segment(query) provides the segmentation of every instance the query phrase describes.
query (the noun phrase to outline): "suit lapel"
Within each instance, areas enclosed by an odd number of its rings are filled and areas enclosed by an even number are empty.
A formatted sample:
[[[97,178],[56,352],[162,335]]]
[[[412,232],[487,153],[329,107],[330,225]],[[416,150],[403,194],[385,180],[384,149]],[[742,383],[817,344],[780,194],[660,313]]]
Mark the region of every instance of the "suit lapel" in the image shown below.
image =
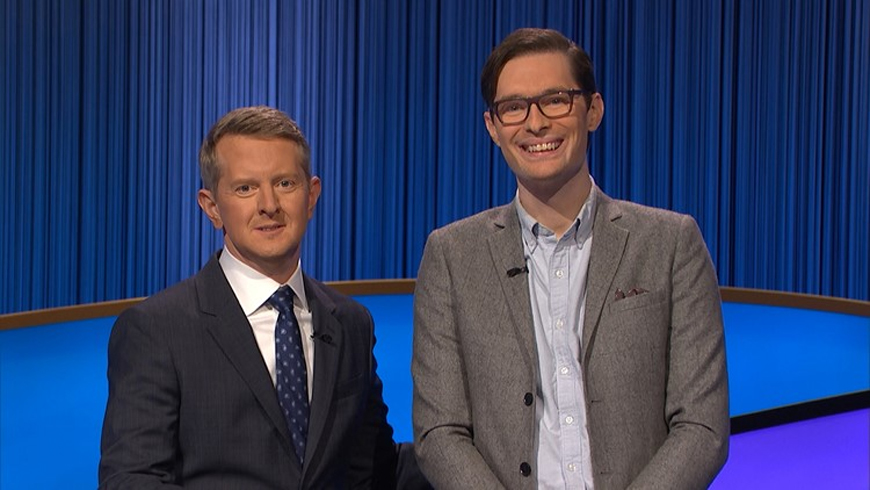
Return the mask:
[[[205,323],[207,330],[246,383],[272,423],[282,435],[282,442],[292,462],[297,460],[290,444],[290,435],[277,398],[274,387],[249,323],[224,275],[215,255],[195,278],[199,303],[206,319]]]
[[[337,375],[339,368],[343,331],[340,324],[333,314],[334,304],[325,294],[321,293],[319,286],[304,275],[305,290],[312,316],[313,331],[318,338],[315,342],[315,354],[314,377],[305,460],[305,471],[312,467],[312,459],[318,450],[318,444],[327,440],[323,435],[332,406]]]
[[[596,333],[603,308],[609,290],[623,256],[629,232],[625,229],[616,225],[616,222],[622,215],[616,203],[597,188],[598,194],[598,200],[593,232],[591,256],[587,281],[586,313],[585,313],[581,347],[582,351],[581,357],[584,364],[588,361],[589,352]]]
[[[524,254],[519,220],[513,205],[507,205],[500,208],[493,221],[494,228],[488,240],[495,268],[494,273],[498,278],[513,321],[514,332],[520,344],[524,359],[528,365],[536,369],[538,365],[528,281],[529,277],[528,273],[514,275],[513,277],[508,276],[507,271],[524,265]]]

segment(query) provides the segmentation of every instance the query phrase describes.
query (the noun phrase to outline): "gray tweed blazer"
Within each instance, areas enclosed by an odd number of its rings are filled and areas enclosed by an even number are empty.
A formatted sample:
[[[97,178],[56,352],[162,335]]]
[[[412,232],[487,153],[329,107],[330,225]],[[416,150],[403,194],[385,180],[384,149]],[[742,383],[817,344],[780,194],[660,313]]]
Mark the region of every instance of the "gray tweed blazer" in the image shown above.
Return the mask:
[[[587,284],[587,302],[581,352],[595,488],[697,489],[707,487],[727,459],[729,428],[728,391],[720,297],[714,268],[696,223],[690,216],[611,199],[599,190]],[[513,204],[494,208],[432,232],[427,242],[416,285],[414,311],[413,414],[416,449],[423,472],[437,489],[532,489],[536,487],[536,403],[530,403],[539,390],[540,381],[527,274],[506,274],[524,261],[518,217]],[[642,294],[628,295],[633,288],[647,290]]]

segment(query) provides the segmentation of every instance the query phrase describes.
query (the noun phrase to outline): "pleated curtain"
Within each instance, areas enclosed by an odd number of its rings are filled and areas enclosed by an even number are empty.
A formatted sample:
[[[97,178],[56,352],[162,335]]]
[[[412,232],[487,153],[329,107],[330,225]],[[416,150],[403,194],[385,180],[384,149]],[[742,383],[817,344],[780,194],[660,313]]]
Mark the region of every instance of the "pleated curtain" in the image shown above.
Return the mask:
[[[590,168],[595,180],[610,196],[689,213],[698,220],[723,285],[870,299],[870,4],[864,0],[658,0],[654,1],[484,0],[277,1],[270,0],[1,0],[0,11],[0,313],[145,296],[195,273],[223,243],[196,205],[199,143],[210,126],[224,113],[239,106],[265,104],[281,108],[298,121],[312,145],[313,170],[323,179],[323,194],[303,246],[303,269],[322,280],[414,278],[426,237],[434,228],[513,199],[516,182],[483,126],[484,103],[479,92],[479,72],[492,47],[517,26],[558,28],[591,54],[606,109],[603,124],[591,139]]]

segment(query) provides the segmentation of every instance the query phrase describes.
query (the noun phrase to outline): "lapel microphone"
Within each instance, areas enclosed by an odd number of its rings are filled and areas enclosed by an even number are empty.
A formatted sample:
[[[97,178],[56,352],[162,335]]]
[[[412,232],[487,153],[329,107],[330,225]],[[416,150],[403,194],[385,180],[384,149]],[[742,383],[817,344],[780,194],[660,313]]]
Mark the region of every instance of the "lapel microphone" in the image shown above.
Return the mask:
[[[507,270],[506,272],[508,277],[511,278],[523,273],[529,273],[528,261],[529,257],[527,254],[524,258],[524,265],[521,267],[515,267]]]
[[[522,266],[524,267],[515,267],[508,270],[507,271],[507,276],[512,278],[522,273],[528,273],[529,269],[527,265]]]
[[[315,332],[310,335],[310,338],[315,340],[319,340],[327,344],[332,344],[332,339],[331,335],[327,334],[319,334]]]

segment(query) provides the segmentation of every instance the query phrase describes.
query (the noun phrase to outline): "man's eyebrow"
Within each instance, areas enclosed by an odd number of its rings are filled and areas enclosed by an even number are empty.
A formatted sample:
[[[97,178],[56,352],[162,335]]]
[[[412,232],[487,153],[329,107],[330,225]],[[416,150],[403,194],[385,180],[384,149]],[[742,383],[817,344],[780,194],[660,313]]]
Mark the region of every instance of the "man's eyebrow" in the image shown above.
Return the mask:
[[[555,93],[567,91],[573,89],[566,87],[550,87],[541,92],[534,95],[528,95],[516,93],[512,93],[495,99],[495,102],[510,100],[532,98]]]

